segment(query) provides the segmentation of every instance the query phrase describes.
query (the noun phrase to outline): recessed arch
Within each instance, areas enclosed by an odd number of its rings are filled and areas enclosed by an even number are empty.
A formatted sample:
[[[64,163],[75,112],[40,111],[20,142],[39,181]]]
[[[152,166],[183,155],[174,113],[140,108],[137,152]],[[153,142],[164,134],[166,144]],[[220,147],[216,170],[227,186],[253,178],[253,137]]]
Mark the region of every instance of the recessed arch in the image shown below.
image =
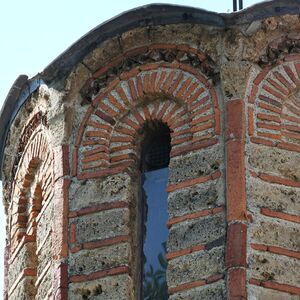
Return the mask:
[[[258,142],[270,146],[288,149],[294,151],[300,151],[300,104],[298,99],[299,95],[300,77],[300,59],[298,55],[291,55],[286,57],[284,62],[273,67],[274,68],[267,67],[260,72],[254,80],[252,87],[249,93],[248,102],[248,132],[251,138],[252,142]]]
[[[216,93],[206,77],[202,74],[188,66],[162,63],[154,63],[144,65],[121,75],[113,81],[93,99],[92,104],[89,108],[80,127],[76,142],[74,169],[79,178],[91,178],[112,172],[131,165],[135,160],[137,154],[134,143],[138,129],[148,120],[160,120],[166,123],[171,129],[172,156],[185,153],[186,149],[197,149],[209,146],[217,142],[220,131],[220,117]]]

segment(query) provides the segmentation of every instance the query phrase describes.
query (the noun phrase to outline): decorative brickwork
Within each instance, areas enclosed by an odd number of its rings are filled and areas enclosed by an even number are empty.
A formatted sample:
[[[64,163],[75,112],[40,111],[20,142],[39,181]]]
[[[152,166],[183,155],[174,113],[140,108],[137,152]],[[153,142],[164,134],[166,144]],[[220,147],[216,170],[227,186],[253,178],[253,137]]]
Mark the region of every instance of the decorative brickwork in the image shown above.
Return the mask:
[[[51,217],[53,209],[52,206],[54,178],[54,161],[52,152],[47,139],[47,131],[45,121],[47,117],[40,112],[32,117],[25,127],[21,136],[18,151],[21,156],[15,160],[16,164],[13,169],[13,174],[15,174],[15,178],[13,182],[10,208],[12,212],[10,223],[10,245],[9,268],[8,276],[9,278],[9,285],[8,296],[18,295],[22,295],[22,289],[26,289],[30,295],[39,297],[44,296],[51,292],[51,269],[52,263],[51,258],[52,228]],[[25,265],[23,270],[19,269],[21,264]],[[24,254],[27,259],[22,262]],[[50,280],[46,278],[50,276]]]
[[[78,178],[91,178],[114,172],[119,172],[122,168],[127,167],[134,161],[138,161],[138,131],[142,129],[144,122],[152,120],[160,120],[167,124],[171,130],[172,157],[215,144],[220,133],[220,115],[215,91],[203,74],[198,70],[180,62],[176,61],[172,64],[168,63],[154,63],[142,65],[118,76],[114,79],[93,98],[92,105],[88,110],[80,127],[76,143],[74,166],[75,171],[79,166]],[[94,77],[104,77],[107,66],[103,70],[97,71]],[[186,46],[191,51],[186,54],[195,55],[196,49],[190,49]],[[90,85],[99,84],[96,78]],[[169,45],[169,47],[175,48],[176,46]]]
[[[142,298],[143,256],[147,210],[143,198],[143,160],[145,147],[151,146],[147,134],[158,129],[170,133],[168,180],[166,185],[168,212],[166,250],[166,284],[170,300],[195,299],[258,299],[299,299],[300,293],[300,168],[300,92],[299,19],[300,5],[293,0],[266,1],[254,8],[230,15],[209,13],[198,9],[161,5],[145,7],[126,13],[90,32],[33,79],[18,78],[10,93],[0,118],[0,157],[4,196],[7,213],[7,241],[5,259],[5,300],[33,299],[78,300],[112,299],[125,300]]]

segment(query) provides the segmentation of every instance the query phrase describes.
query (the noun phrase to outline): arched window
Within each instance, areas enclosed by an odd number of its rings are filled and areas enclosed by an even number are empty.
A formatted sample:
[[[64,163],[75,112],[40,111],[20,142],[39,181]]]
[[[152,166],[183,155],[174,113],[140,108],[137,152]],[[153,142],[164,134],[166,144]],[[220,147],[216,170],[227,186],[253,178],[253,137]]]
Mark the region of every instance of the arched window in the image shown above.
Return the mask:
[[[167,262],[165,257],[166,251],[166,243],[168,236],[168,231],[166,224],[168,219],[167,206],[167,194],[166,189],[168,178],[168,167],[170,156],[170,130],[164,123],[149,121],[143,126],[142,157],[141,168],[143,180],[142,181],[142,228],[142,261],[141,266],[143,277],[143,299],[168,299],[167,292],[166,274]]]

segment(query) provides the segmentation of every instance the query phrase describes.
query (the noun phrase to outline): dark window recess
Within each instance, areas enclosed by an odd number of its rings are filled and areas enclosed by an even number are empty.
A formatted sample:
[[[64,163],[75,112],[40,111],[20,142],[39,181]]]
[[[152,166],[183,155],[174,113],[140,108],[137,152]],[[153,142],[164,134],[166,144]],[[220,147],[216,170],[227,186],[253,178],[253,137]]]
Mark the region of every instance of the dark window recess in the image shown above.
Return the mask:
[[[168,230],[166,224],[168,219],[167,204],[167,194],[166,189],[168,178],[168,169],[170,148],[170,132],[167,126],[162,123],[156,123],[146,124],[144,134],[145,138],[142,144],[142,156],[143,190],[142,205],[143,243],[142,261],[143,287],[143,299],[146,300],[168,299],[166,277],[167,261],[165,256],[166,252],[166,243],[168,236]]]

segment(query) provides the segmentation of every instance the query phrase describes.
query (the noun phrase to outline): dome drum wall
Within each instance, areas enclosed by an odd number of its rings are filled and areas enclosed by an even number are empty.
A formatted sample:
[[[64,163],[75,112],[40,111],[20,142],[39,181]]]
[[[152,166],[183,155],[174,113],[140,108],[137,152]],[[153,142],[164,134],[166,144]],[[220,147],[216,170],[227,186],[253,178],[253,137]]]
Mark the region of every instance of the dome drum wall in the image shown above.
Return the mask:
[[[152,23],[119,29],[118,35],[103,38],[96,29],[88,36],[91,40],[98,34],[98,44],[79,53],[77,44],[70,50],[79,61],[66,72],[67,64],[58,59],[39,76],[45,83],[33,92],[11,122],[5,148],[2,174],[7,215],[6,299],[102,299],[141,299],[142,233],[141,199],[143,152],[142,147],[148,128],[168,131],[171,147],[166,190],[168,195],[167,283],[169,299],[268,299],[272,297],[284,299],[298,299],[300,294],[299,278],[300,182],[299,172],[300,94],[299,20],[294,2],[295,14],[275,13],[274,3],[261,4],[271,16],[256,16],[255,7],[235,15],[235,22],[230,16],[214,15],[210,24],[201,23],[196,15],[189,21],[160,24],[153,13]],[[161,6],[161,15],[169,15]]]

